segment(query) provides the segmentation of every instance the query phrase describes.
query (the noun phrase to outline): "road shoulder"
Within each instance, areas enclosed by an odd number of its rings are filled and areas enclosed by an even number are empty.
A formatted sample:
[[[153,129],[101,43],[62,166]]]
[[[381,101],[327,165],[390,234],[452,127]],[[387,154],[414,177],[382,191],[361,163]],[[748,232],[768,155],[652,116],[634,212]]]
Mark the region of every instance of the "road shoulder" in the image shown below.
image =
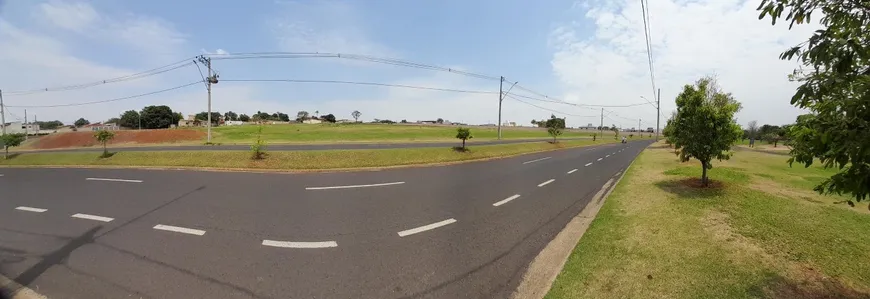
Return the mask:
[[[31,289],[21,285],[13,280],[2,275],[0,275],[0,298],[7,299],[47,299],[47,297],[37,293]]]

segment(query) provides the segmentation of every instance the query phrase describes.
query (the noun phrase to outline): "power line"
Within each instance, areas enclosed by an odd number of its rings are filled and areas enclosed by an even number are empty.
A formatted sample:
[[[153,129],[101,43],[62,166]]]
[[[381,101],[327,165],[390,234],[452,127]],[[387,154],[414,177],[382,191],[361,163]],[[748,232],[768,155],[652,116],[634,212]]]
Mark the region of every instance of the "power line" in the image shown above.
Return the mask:
[[[439,91],[464,93],[487,94],[497,94],[497,91],[487,91],[467,90],[417,86],[394,84],[367,82],[350,81],[330,80],[314,80],[292,79],[222,79],[223,82],[276,82],[299,83],[316,83],[339,84],[364,85],[375,86],[392,87],[416,89]]]
[[[631,107],[645,105],[648,103],[639,103],[624,105],[604,105],[582,104],[572,103],[564,101],[558,100],[543,99],[527,96],[516,94],[512,95],[533,100],[546,102],[563,104],[577,106],[583,108],[588,107],[611,108],[620,108]]]
[[[653,95],[654,97],[656,94],[656,88],[654,66],[651,49],[650,35],[647,4],[644,0],[640,0],[642,8],[644,29],[645,39],[645,44],[647,49],[647,53],[649,65],[650,75],[652,87]]]
[[[91,82],[71,85],[48,87],[44,88],[6,92],[7,95],[18,96],[28,95],[45,92],[62,91],[81,89],[100,85],[127,81],[139,79],[164,73],[185,67],[193,64],[190,57],[167,65],[145,71],[119,77],[112,78]]]
[[[507,97],[520,102],[540,109],[545,110],[564,115],[579,117],[598,117],[598,115],[579,115],[566,113],[564,112],[551,109],[540,106],[521,100],[517,98],[512,95],[504,95]]]
[[[140,97],[147,96],[179,89],[201,83],[201,81],[196,81],[187,84],[165,89],[142,94],[124,97],[105,100],[88,102],[76,103],[65,104],[47,105],[8,105],[4,107],[21,108],[50,108],[61,107],[80,106],[87,105],[110,102],[118,101],[136,98]]]

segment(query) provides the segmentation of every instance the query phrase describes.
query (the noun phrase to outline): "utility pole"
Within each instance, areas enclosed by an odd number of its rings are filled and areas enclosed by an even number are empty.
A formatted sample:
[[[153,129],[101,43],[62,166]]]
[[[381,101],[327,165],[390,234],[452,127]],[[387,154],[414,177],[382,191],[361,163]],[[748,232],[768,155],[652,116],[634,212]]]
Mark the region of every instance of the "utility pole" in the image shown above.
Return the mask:
[[[638,122],[637,132],[640,132],[641,128],[641,119],[639,119]]]
[[[219,74],[215,73],[214,75],[212,74],[211,59],[202,55],[198,57],[198,62],[205,64],[208,70],[208,77],[206,77],[206,84],[208,93],[208,97],[207,134],[207,143],[211,145],[211,130],[212,124],[211,101],[211,85],[218,83]]]
[[[603,133],[603,116],[604,108],[601,108],[601,117],[599,129],[600,133],[600,137],[603,138],[604,138]]]
[[[141,116],[142,112],[140,111],[141,112],[137,113],[138,117],[138,130],[141,130],[142,129],[141,124]]]
[[[24,109],[25,121],[24,119],[25,135],[25,140],[29,139],[28,138],[29,133],[28,126],[27,111],[28,110]]]
[[[2,126],[2,135],[5,135],[6,133],[5,113],[5,107],[3,103],[2,92],[2,90],[0,90],[0,121],[2,121],[2,123],[0,123],[0,126]]]
[[[502,108],[503,94],[502,90],[503,86],[504,78],[503,76],[500,77],[499,92],[499,103],[497,131],[497,140],[501,140],[502,136],[501,129],[501,125],[502,121],[501,120]]]
[[[656,106],[657,110],[657,119],[655,131],[656,133],[656,141],[660,140],[659,139],[659,135],[660,115],[661,115],[660,110],[660,87],[657,92],[657,102]]]

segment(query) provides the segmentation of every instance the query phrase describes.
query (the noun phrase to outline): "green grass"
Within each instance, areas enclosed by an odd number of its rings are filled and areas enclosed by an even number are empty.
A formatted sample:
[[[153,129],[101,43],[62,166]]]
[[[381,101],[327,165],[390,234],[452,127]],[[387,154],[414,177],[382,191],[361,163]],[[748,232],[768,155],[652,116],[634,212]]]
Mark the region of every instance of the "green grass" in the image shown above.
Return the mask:
[[[833,202],[843,200],[841,196],[823,196],[811,191],[814,183],[835,171],[819,168],[788,167],[785,156],[754,152],[737,152],[730,161],[716,162],[708,175],[721,187],[702,190],[688,185],[686,180],[696,180],[701,171],[698,161],[679,163],[671,150],[655,145],[642,153],[608,199],[586,233],[577,245],[546,298],[865,298],[870,296],[870,235],[870,216],[865,202],[854,208]]]
[[[107,158],[98,158],[103,153],[85,152],[42,153],[20,153],[8,160],[0,160],[0,166],[60,166],[67,165],[90,166],[131,166],[154,167],[196,167],[242,169],[303,170],[360,168],[443,163],[487,159],[527,153],[616,142],[615,140],[593,142],[589,140],[570,140],[553,144],[546,142],[534,142],[513,144],[478,146],[470,146],[466,152],[460,152],[450,148],[419,148],[397,149],[360,150],[277,151],[269,152],[267,146],[267,158],[262,160],[250,160],[251,153],[247,151],[192,151],[118,152]]]
[[[279,125],[264,125],[263,138],[271,143],[325,143],[348,142],[408,142],[431,141],[455,141],[457,126],[445,126],[398,124],[389,125],[385,124],[283,124]],[[242,126],[227,126],[212,128],[213,142],[225,144],[243,143],[248,144],[256,140],[257,125],[244,125]],[[501,136],[505,139],[549,138],[546,129],[538,128],[503,127]],[[493,140],[497,138],[497,129],[493,127],[485,127],[469,126],[474,137],[470,142],[481,140]],[[596,131],[578,130],[565,130],[562,137],[577,137],[590,136]],[[606,132],[608,137],[614,135]]]

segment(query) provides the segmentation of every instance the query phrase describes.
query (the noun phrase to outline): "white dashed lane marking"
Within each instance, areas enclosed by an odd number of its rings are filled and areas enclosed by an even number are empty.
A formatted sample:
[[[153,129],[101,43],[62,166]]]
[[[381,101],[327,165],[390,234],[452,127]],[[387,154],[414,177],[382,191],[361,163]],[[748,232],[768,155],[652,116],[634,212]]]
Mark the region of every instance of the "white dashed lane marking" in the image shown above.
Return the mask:
[[[610,155],[606,155],[605,158],[608,157],[610,157]]]
[[[75,218],[91,220],[105,222],[109,222],[115,219],[113,218],[105,217],[93,215],[85,214],[78,213],[78,214],[71,215],[71,217]]]
[[[304,189],[308,190],[320,190],[339,189],[358,188],[373,187],[386,186],[403,184],[406,182],[393,182],[389,183],[380,183],[376,184],[358,185],[335,186],[321,187],[308,187]]]
[[[175,232],[189,234],[197,235],[201,236],[205,234],[206,232],[202,230],[199,230],[181,227],[173,226],[159,224],[155,226],[154,225],[153,229],[160,230]]]
[[[519,196],[521,195],[517,194],[492,204],[494,205],[492,206],[499,206],[504,204],[515,199],[521,197]]]
[[[403,231],[398,232],[399,237],[403,237],[411,235],[430,230],[437,228],[454,223],[456,220],[452,218],[446,220],[415,228]]]
[[[551,179],[549,180],[544,182],[537,185],[538,187],[542,187],[553,182],[554,180],[555,182],[555,179]]]
[[[542,158],[529,161],[524,162],[521,164],[527,164],[536,162],[546,160],[551,158],[553,157],[546,157]]]
[[[263,240],[262,245],[266,246],[288,248],[300,248],[305,249],[326,248],[330,248],[338,246],[337,242],[333,241],[309,242],[297,242],[283,241]]]
[[[21,206],[14,208],[17,210],[33,212],[41,213],[47,211],[47,209],[38,208],[22,206]]]
[[[568,171],[567,174],[570,174],[575,172],[579,169],[575,169]]]
[[[600,161],[604,158],[598,158],[597,161]]]
[[[118,179],[102,178],[101,178],[86,178],[86,180],[91,181],[105,181],[118,182],[137,183],[141,183],[144,181],[140,180]]]
[[[587,167],[593,164],[592,162],[588,163],[583,166]]]

